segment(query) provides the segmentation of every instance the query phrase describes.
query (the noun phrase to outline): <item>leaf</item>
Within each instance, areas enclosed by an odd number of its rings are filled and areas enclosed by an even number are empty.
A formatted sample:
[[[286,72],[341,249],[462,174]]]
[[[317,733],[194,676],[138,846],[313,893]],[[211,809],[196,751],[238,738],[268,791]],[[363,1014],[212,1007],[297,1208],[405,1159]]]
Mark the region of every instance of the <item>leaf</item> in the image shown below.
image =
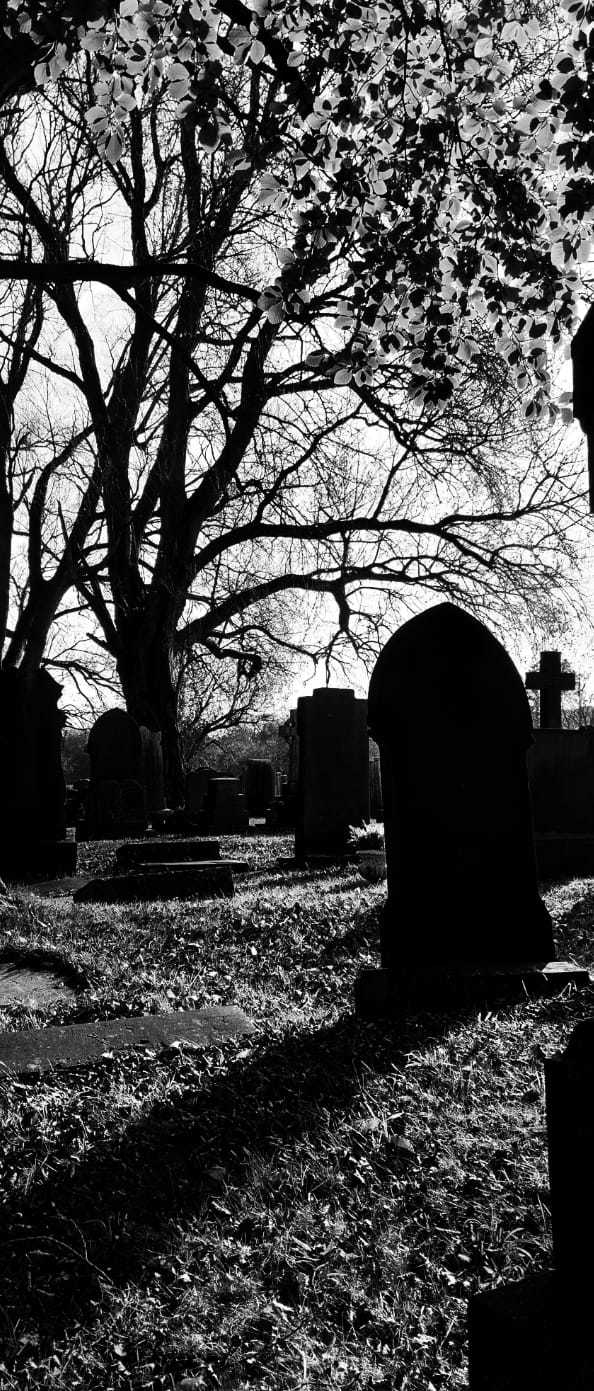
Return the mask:
[[[348,385],[352,378],[352,370],[349,368],[341,368],[335,373],[333,378],[335,385]]]
[[[265,48],[261,41],[256,39],[252,43],[248,53],[248,58],[256,65],[260,64],[263,60],[266,54]]]
[[[493,51],[493,42],[491,36],[482,36],[476,43],[474,47],[474,54],[477,59],[488,56]]]

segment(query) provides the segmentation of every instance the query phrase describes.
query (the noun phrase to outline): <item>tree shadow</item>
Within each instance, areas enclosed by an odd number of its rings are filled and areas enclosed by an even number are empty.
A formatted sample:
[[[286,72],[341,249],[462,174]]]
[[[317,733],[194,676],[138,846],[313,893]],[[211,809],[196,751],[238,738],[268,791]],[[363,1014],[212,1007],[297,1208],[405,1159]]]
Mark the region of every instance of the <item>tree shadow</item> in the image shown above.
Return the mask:
[[[42,1347],[66,1334],[71,1323],[93,1322],[107,1286],[121,1287],[131,1280],[150,1277],[170,1244],[173,1226],[199,1212],[207,1198],[220,1190],[220,1169],[229,1183],[240,1185],[252,1158],[274,1154],[296,1139],[328,1128],[328,1112],[344,1111],[359,1090],[361,1066],[378,1073],[404,1065],[408,1052],[438,1038],[469,1011],[459,1009],[454,1016],[419,1014],[394,1024],[365,1024],[349,1014],[315,1033],[291,1033],[272,1046],[253,1044],[251,1056],[233,1057],[225,1073],[185,1091],[180,1099],[158,1103],[116,1138],[106,1130],[82,1159],[51,1168],[51,1155],[46,1156],[47,1170],[34,1180],[27,1194],[8,1192],[0,1220],[0,1240],[4,1258],[0,1269],[0,1300],[6,1329],[34,1320]],[[5,1345],[3,1357],[10,1357],[10,1347]]]

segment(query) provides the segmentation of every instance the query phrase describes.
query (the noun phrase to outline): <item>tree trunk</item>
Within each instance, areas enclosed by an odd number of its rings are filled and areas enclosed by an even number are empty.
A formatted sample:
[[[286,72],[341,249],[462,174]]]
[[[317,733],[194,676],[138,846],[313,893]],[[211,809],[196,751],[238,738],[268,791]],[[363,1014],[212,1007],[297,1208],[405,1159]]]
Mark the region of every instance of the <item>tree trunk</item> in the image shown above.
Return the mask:
[[[149,637],[145,625],[139,624],[122,639],[121,654],[116,664],[128,713],[139,723],[162,733],[165,784],[167,804],[174,807],[182,805],[184,800],[184,775],[177,716],[177,696],[172,676],[170,658],[170,644],[162,628]]]

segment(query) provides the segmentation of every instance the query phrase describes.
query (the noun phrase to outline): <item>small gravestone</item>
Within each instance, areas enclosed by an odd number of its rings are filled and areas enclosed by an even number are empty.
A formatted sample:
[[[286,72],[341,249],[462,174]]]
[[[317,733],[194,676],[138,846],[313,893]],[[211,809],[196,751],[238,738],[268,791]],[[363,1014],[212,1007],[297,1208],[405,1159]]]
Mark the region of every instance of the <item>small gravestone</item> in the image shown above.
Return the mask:
[[[231,777],[216,777],[210,776],[204,807],[205,829],[210,834],[240,833],[248,828],[248,816],[239,778]]]
[[[240,1009],[234,1006],[206,1007],[201,1009],[178,1011],[169,1014],[132,1017],[14,1032],[0,1033],[0,1073],[19,1075],[35,1072],[45,1073],[60,1068],[84,1065],[116,1052],[139,1047],[161,1050],[179,1042],[202,1048],[231,1037],[253,1033],[253,1026]]]
[[[316,855],[344,856],[348,847],[349,827],[369,820],[369,745],[367,729],[367,702],[356,698],[351,689],[319,688],[311,696],[299,698],[297,710],[297,725],[299,744],[299,765],[295,843],[295,852],[297,860]]]
[[[113,709],[100,716],[91,730],[87,746],[91,765],[91,776],[88,791],[85,823],[79,835],[80,839],[108,839],[144,833],[147,825],[146,794],[144,784],[144,761],[142,736],[138,724],[124,709]]]
[[[76,844],[66,838],[65,802],[66,791],[61,762],[61,743],[65,717],[58,705],[61,688],[44,669],[31,675],[20,670],[0,671],[0,783],[2,799],[2,835],[0,839],[0,876],[10,880],[74,873],[76,869]]]
[[[495,979],[498,991],[528,982],[535,990],[559,985],[563,979],[583,980],[588,975],[555,962],[551,920],[538,892],[526,758],[532,735],[530,708],[520,676],[503,647],[479,621],[447,602],[428,610],[406,623],[385,646],[372,675],[369,696],[369,730],[380,747],[388,887],[382,925],[382,970],[361,972],[358,1006],[362,1013],[390,1012],[404,993],[436,987],[443,996],[447,981],[457,990],[466,979],[471,989]]]
[[[190,771],[186,774],[185,785],[185,809],[189,814],[197,816],[203,812],[210,778],[213,770],[205,766]]]
[[[255,818],[265,817],[275,798],[275,771],[271,761],[262,759],[250,759],[247,763],[245,773],[245,793],[248,815]]]
[[[594,1386],[594,1352],[590,1324],[594,1284],[591,1268],[592,1243],[594,1239],[594,1198],[592,1182],[594,1152],[594,1018],[577,1025],[564,1052],[545,1061],[545,1071],[551,1216],[554,1270],[539,1272],[513,1283],[480,1293],[471,1298],[469,1312],[470,1391],[525,1391],[529,1386],[544,1391],[587,1391]]]

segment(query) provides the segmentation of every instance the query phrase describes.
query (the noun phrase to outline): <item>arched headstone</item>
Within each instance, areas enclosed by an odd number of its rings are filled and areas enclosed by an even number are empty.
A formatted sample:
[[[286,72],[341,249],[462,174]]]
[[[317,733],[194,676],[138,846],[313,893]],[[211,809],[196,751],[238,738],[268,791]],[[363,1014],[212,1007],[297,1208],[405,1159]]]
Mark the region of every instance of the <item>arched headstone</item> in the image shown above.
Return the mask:
[[[538,893],[526,756],[533,737],[530,710],[522,679],[502,645],[481,623],[456,606],[445,602],[410,620],[391,638],[378,659],[370,684],[368,714],[371,733],[381,749],[388,884],[383,947],[384,965],[407,959],[439,962],[551,959],[554,953],[550,918]]]
[[[370,733],[380,746],[388,886],[382,933],[382,966],[394,975],[485,968],[541,967],[555,958],[551,922],[538,890],[526,757],[533,736],[530,710],[522,679],[501,643],[479,621],[447,602],[430,609],[406,623],[390,640],[377,661],[370,684],[368,711]]]

